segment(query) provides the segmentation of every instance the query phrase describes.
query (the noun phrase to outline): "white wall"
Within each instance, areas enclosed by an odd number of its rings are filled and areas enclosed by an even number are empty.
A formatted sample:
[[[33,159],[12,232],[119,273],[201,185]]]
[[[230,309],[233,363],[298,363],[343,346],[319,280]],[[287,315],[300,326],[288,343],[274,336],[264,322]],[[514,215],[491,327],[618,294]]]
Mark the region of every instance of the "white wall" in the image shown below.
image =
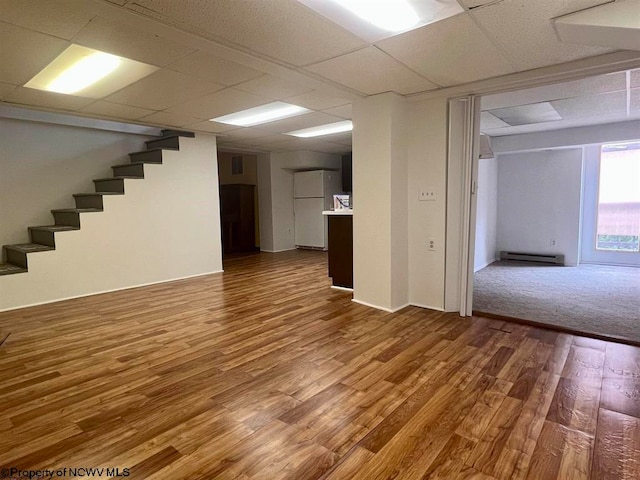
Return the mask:
[[[497,258],[497,218],[498,196],[498,164],[497,159],[493,158],[479,159],[478,170],[477,193],[477,206],[476,237],[474,263],[474,271],[477,271],[494,262]]]
[[[104,200],[104,212],[81,214],[81,230],[56,234],[56,251],[28,254],[28,273],[0,276],[0,311],[13,308],[152,283],[222,271],[216,145],[215,137],[199,135],[195,138],[180,138],[180,151],[165,151],[162,165],[145,165],[145,179],[125,180],[125,196],[107,196]]]
[[[0,245],[29,242],[27,227],[53,224],[51,209],[76,207],[71,194],[94,191],[92,179],[112,176],[111,165],[129,162],[128,153],[144,149],[144,141],[152,137],[67,126],[0,118]]]
[[[577,265],[579,256],[580,208],[581,194],[582,148],[502,155],[498,155],[498,201],[497,250],[551,254],[564,254],[566,265]],[[555,239],[555,245],[550,244]]]
[[[437,309],[444,309],[446,215],[447,129],[448,107],[446,97],[409,105],[408,144],[408,237],[409,253],[409,301],[413,305]],[[418,202],[419,190],[425,188],[435,190],[436,201]],[[436,242],[436,251],[427,250],[427,241],[431,237]]]
[[[275,252],[295,249],[294,203],[293,196],[293,174],[295,170],[315,168],[320,169],[331,169],[341,171],[341,155],[307,151],[276,152],[258,157],[258,176],[260,223],[261,236],[260,240],[261,250]]]

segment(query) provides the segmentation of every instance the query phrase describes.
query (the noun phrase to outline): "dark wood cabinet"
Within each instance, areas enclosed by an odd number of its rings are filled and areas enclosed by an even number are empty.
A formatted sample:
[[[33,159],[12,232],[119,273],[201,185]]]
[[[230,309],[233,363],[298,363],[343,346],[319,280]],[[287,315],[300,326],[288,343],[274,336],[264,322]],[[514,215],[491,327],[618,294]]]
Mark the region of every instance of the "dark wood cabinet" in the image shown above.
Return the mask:
[[[244,184],[220,185],[220,204],[222,239],[223,253],[245,252],[255,250],[255,186]]]
[[[353,288],[353,219],[352,215],[328,215],[328,270],[334,286],[349,288]]]
[[[352,153],[350,153],[342,156],[342,186],[343,192],[352,192]]]

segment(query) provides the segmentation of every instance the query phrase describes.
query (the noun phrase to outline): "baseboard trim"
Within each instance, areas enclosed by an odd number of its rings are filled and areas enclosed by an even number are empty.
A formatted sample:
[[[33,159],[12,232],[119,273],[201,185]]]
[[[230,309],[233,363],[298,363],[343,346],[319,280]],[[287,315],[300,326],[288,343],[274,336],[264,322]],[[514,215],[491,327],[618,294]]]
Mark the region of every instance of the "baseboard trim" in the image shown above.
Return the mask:
[[[640,341],[620,336],[599,334],[587,331],[583,331],[567,327],[531,320],[478,311],[473,310],[473,316],[479,316],[538,328],[555,331],[563,333],[606,341],[611,341],[630,345],[640,347]]]
[[[437,307],[411,302],[410,305],[413,306],[420,308],[438,311],[442,312],[446,312],[444,308],[440,307]]]
[[[411,305],[408,303],[399,307],[394,308],[396,309],[391,309],[384,307],[383,307],[366,302],[354,299],[352,299],[352,301],[361,305],[384,311],[390,313],[395,313]]]
[[[333,285],[329,288],[341,291],[349,292],[353,292],[353,288],[352,288],[337,286],[335,286]]]
[[[474,268],[474,273],[476,273],[481,270],[485,268],[493,263],[494,263],[498,260],[495,258],[493,259],[488,261],[488,262],[477,268]]]
[[[23,305],[4,309],[0,309],[0,312],[5,312],[54,303],[81,298],[104,294],[114,292],[138,288],[148,286],[177,281],[209,275],[223,273],[224,269],[215,271],[191,275],[164,280],[133,285],[119,288],[105,290],[73,296],[65,297],[57,299]]]
[[[262,252],[269,253],[277,253],[289,251],[297,250],[295,247],[293,248],[291,248],[279,250],[269,250],[263,249],[259,250]]]

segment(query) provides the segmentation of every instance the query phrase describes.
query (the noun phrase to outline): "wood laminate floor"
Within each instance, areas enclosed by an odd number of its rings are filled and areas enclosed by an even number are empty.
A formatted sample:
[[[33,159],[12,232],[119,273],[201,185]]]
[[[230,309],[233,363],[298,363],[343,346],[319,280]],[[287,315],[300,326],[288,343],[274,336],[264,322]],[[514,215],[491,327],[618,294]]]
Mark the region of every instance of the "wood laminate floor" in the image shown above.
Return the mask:
[[[225,273],[62,302],[0,314],[0,340],[10,333],[0,350],[0,467],[25,469],[118,468],[136,479],[463,479],[640,479],[640,349],[483,318],[468,318],[410,307],[391,315],[350,302],[350,294],[330,289],[326,273],[326,253],[293,252],[233,258],[225,263]]]

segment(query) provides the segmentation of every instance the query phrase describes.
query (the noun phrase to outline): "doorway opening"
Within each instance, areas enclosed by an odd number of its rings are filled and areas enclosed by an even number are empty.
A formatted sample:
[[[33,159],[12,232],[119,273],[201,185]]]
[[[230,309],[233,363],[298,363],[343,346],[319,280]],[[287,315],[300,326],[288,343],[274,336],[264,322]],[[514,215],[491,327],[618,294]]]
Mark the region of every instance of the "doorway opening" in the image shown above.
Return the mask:
[[[481,132],[488,137],[493,154],[478,161],[473,288],[473,312],[540,324],[559,330],[640,344],[640,154],[640,70],[619,72],[570,82],[486,96],[481,99]],[[512,253],[520,253],[542,260],[549,257],[564,257],[564,265],[504,260]]]
[[[220,214],[223,260],[239,256],[258,253],[260,249],[259,216],[257,187],[258,183],[257,166],[257,156],[253,154],[225,152],[221,150],[218,154],[218,169],[220,196]]]

